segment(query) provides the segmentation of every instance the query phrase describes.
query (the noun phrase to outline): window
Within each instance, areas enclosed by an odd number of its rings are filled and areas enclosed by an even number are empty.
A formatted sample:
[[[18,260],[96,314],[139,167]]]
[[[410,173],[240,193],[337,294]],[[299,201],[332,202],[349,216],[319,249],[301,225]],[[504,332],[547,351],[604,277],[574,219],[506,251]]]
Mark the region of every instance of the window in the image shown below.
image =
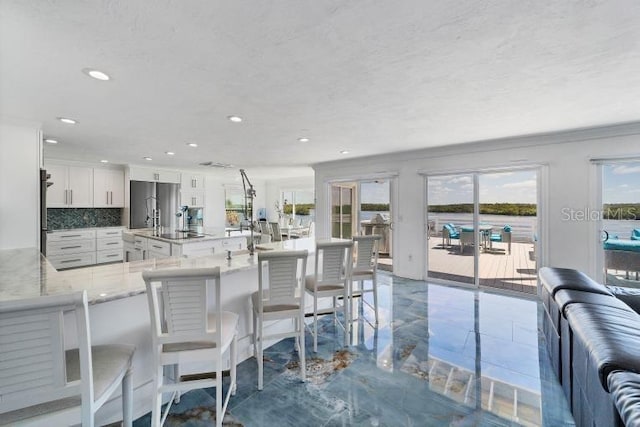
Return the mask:
[[[307,225],[315,219],[315,199],[313,190],[295,190],[291,191],[283,191],[281,194],[281,214],[284,219],[292,223],[295,222],[296,224]]]
[[[247,219],[244,210],[244,193],[242,187],[228,186],[225,189],[225,204],[226,216],[225,225],[228,227],[238,226]]]

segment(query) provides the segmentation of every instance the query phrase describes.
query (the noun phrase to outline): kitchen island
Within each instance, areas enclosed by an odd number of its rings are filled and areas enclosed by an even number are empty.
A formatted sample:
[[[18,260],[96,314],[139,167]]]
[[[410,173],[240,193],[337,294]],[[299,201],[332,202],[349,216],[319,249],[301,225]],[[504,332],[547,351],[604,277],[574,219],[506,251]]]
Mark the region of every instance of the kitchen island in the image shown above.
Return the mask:
[[[149,412],[151,405],[151,391],[153,374],[150,323],[145,287],[141,273],[146,270],[209,267],[220,267],[223,305],[225,309],[239,314],[238,337],[238,352],[239,362],[253,356],[252,342],[250,294],[258,290],[257,275],[257,255],[250,256],[246,251],[235,253],[230,261],[222,255],[210,255],[196,258],[174,257],[103,265],[57,272],[37,249],[0,250],[0,301],[6,301],[86,290],[88,294],[92,344],[120,343],[136,345],[136,351],[133,362],[134,414],[137,417]],[[294,250],[307,249],[311,255],[315,252],[315,239],[307,238],[259,245],[259,250]],[[108,423],[117,420],[120,409],[118,398],[114,398],[98,412],[98,422]],[[289,327],[288,320],[272,326],[275,330]],[[70,333],[68,347],[75,346],[74,333]],[[309,257],[307,271],[313,272],[313,257]]]

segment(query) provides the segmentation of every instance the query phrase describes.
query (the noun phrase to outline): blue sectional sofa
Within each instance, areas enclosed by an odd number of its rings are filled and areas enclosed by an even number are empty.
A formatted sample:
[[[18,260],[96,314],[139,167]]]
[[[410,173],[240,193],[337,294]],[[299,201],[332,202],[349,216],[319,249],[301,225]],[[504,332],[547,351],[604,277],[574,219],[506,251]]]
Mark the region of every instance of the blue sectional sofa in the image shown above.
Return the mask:
[[[575,270],[545,267],[540,269],[539,275],[542,286],[541,295],[544,308],[543,330],[555,372],[559,379],[572,411],[577,426],[640,426],[640,316],[637,312],[640,308],[640,289],[608,287],[594,281],[584,274]]]

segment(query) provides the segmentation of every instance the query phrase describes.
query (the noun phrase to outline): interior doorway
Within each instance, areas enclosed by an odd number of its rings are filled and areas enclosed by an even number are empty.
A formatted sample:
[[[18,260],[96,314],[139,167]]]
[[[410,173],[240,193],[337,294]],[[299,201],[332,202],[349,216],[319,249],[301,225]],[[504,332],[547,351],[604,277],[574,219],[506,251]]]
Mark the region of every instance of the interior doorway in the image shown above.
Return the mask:
[[[379,178],[356,180],[348,182],[332,183],[330,187],[331,197],[331,236],[335,238],[350,238],[355,235],[365,235],[376,234],[382,236],[379,248],[379,268],[388,271],[393,271],[393,210],[394,178]]]

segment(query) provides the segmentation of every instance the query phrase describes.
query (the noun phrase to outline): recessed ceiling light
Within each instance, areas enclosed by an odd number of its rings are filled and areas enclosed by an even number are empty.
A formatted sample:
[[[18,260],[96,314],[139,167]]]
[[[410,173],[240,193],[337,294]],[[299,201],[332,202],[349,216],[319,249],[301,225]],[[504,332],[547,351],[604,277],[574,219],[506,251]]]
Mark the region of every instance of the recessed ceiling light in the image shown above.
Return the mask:
[[[150,157],[143,157],[144,160],[150,161],[153,159]]]
[[[58,142],[57,140],[49,138],[48,138],[44,140],[46,143],[53,144],[57,144]]]
[[[100,160],[101,163],[109,163],[109,161],[107,160]]]
[[[95,79],[103,81],[106,81],[110,80],[110,76],[103,72],[98,70],[87,68],[86,68],[82,70],[82,71],[89,76]]]
[[[175,155],[175,152],[170,151],[166,151],[165,154],[172,156]]]
[[[232,115],[233,116],[228,116],[228,120],[229,120],[236,123],[242,122],[243,119],[241,117]]]
[[[298,138],[298,141],[301,142],[309,142],[310,140],[310,139],[306,137],[305,137]]]
[[[186,145],[190,147],[198,147],[198,144],[196,143],[187,143]]]
[[[344,150],[340,151],[340,154],[349,154],[349,151],[347,150]]]
[[[63,123],[68,124],[77,124],[77,121],[73,119],[69,118],[61,117],[56,118]]]

